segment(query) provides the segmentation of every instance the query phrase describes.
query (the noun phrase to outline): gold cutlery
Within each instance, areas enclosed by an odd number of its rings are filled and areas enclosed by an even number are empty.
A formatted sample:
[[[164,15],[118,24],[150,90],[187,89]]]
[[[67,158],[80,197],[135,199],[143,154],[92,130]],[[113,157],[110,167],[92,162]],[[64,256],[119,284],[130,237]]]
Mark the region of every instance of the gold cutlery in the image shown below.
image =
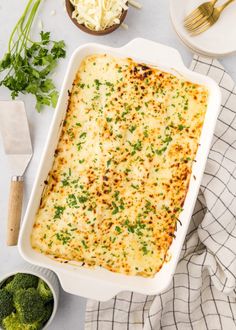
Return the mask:
[[[217,0],[211,0],[211,1],[203,3],[187,16],[184,21],[184,25],[187,29],[191,29],[193,27],[198,26],[206,21],[207,17],[208,17],[212,14],[214,9],[214,5],[216,4]]]
[[[191,30],[190,31],[193,36],[195,36],[199,34],[204,32],[217,22],[220,16],[224,9],[234,1],[236,0],[228,0],[227,2],[222,5],[218,7],[214,8],[213,12],[211,16],[207,17],[206,21],[199,25],[195,28]]]

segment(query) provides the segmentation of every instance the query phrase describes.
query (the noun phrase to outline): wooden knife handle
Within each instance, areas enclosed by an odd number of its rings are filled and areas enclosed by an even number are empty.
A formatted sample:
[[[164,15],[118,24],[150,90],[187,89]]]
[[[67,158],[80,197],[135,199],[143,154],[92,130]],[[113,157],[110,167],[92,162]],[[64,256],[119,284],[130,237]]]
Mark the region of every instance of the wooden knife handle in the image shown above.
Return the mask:
[[[23,181],[23,177],[19,176],[13,176],[11,182],[9,199],[8,214],[7,236],[7,245],[9,246],[13,246],[17,245],[21,219],[22,206],[23,196],[23,187],[24,183]]]

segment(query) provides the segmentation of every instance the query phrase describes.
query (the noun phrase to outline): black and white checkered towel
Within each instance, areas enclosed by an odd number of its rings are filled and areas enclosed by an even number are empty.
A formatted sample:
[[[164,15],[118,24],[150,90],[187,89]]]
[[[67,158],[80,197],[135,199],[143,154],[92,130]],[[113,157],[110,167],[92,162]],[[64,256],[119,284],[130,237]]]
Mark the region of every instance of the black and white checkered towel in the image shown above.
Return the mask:
[[[176,329],[187,330],[191,329],[198,330],[236,330],[236,88],[234,82],[217,60],[213,60],[195,56],[190,69],[212,77],[220,85],[223,97],[222,108],[218,120],[213,142],[195,209],[182,252],[172,283],[166,291],[157,296],[146,296],[139,294],[127,292],[120,293],[113,299],[107,302],[87,301],[85,330],[154,330],[163,329],[172,330]]]

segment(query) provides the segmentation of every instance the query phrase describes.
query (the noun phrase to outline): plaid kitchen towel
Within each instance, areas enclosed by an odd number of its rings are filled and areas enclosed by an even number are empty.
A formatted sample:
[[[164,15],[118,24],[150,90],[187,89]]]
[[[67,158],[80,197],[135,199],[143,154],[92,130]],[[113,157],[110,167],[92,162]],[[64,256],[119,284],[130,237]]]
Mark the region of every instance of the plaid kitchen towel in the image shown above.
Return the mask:
[[[212,77],[219,85],[223,94],[222,106],[200,191],[192,219],[177,268],[170,287],[164,292],[157,296],[146,296],[139,294],[127,292],[122,292],[108,302],[99,302],[88,300],[87,305],[85,330],[152,330],[165,329],[170,330],[174,329],[215,330],[236,330],[236,88],[233,81],[218,61],[195,56],[190,69]]]

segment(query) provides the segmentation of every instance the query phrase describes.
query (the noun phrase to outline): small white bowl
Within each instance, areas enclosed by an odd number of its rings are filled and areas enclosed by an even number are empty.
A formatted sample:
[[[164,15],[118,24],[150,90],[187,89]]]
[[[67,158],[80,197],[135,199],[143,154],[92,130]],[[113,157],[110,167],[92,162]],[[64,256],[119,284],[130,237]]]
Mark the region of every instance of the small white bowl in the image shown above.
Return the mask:
[[[3,282],[4,282],[10,277],[18,273],[32,274],[40,278],[44,281],[46,282],[53,294],[53,298],[54,302],[53,309],[51,316],[47,322],[42,329],[43,330],[47,329],[52,322],[55,316],[57,311],[60,293],[60,285],[57,276],[51,271],[45,268],[43,268],[29,264],[23,264],[23,265],[17,268],[13,271],[8,273],[1,277],[0,278],[0,287]],[[2,329],[1,326],[0,329]]]

